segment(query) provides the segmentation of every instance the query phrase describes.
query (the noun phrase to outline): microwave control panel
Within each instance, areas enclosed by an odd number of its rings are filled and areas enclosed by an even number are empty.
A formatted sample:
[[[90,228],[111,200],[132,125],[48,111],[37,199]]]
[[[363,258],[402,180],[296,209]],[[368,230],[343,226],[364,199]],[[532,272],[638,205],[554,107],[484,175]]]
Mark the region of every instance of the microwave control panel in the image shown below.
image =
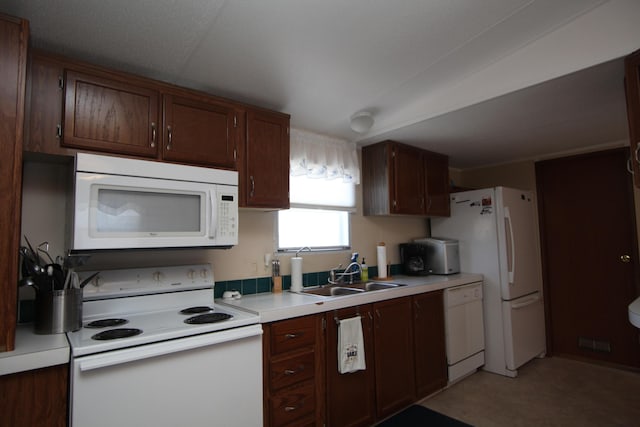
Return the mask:
[[[238,231],[238,198],[237,193],[230,191],[219,191],[217,204],[218,208],[218,227],[216,235],[218,239],[232,239],[236,242]]]

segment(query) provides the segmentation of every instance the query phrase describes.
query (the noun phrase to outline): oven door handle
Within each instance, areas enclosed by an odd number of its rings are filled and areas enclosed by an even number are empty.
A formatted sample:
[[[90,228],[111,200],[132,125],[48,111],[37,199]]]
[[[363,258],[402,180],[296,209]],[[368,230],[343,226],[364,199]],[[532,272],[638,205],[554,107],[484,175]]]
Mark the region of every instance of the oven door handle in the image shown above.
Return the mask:
[[[262,328],[260,324],[219,331],[173,340],[150,344],[104,353],[82,357],[78,358],[79,367],[80,371],[88,371],[111,366],[189,350],[262,335]]]

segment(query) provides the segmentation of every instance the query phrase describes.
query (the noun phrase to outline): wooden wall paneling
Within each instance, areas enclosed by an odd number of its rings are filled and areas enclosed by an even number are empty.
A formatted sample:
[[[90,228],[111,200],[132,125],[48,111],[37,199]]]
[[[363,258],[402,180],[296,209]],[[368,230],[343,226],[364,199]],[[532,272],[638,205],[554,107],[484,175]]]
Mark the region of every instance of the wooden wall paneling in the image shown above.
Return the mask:
[[[20,241],[22,153],[26,79],[27,51],[29,29],[27,21],[0,14],[0,88],[0,234],[1,238],[0,243],[0,300],[0,351],[10,351],[14,349],[17,306],[18,255]]]

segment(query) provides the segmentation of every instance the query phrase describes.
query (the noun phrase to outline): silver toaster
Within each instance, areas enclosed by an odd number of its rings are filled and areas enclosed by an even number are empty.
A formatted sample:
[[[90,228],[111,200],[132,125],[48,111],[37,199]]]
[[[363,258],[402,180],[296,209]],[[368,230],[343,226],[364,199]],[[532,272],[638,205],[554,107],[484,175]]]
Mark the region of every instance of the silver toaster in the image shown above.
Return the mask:
[[[426,246],[425,257],[425,269],[431,274],[445,275],[458,273],[460,272],[459,249],[458,240],[432,237],[428,238],[415,239],[414,243]]]

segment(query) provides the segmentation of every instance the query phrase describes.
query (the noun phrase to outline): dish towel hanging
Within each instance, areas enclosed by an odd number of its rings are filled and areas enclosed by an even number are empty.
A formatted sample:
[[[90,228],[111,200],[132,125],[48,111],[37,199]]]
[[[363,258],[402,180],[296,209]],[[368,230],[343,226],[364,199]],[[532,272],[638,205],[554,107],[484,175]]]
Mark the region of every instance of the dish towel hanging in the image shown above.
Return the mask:
[[[338,370],[341,374],[353,372],[366,369],[364,347],[364,342],[362,329],[361,316],[345,319],[339,321],[338,336]]]

